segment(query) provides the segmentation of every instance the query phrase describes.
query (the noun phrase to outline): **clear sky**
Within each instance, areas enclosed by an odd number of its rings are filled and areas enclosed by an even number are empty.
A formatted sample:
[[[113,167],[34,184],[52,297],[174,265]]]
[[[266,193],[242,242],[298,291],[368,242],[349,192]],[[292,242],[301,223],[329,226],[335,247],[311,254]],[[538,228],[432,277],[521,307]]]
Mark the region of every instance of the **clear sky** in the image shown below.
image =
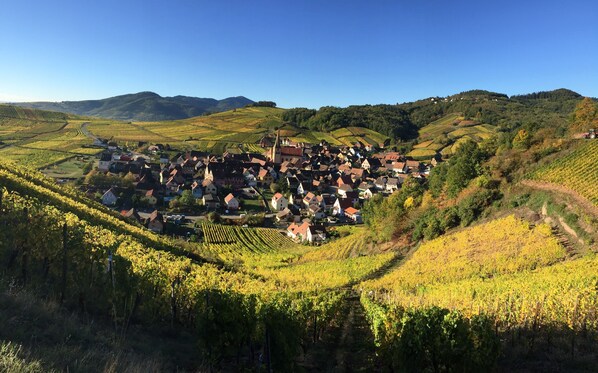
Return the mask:
[[[243,95],[254,100],[274,100],[281,107],[395,103],[433,96],[444,96],[472,89],[486,89],[511,95],[565,87],[588,96],[598,96],[598,0],[449,1],[445,0],[297,0],[289,1],[211,0],[144,0],[56,1],[4,0],[0,2],[0,101],[95,99],[142,91],[153,91],[163,96],[182,95],[220,98]]]

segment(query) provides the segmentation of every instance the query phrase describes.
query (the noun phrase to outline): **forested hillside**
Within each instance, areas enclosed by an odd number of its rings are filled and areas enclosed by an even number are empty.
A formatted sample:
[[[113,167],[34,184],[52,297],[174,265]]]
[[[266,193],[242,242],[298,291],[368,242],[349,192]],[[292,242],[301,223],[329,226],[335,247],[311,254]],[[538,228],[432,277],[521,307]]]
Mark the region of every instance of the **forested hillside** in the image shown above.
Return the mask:
[[[318,110],[299,108],[287,110],[282,119],[306,128],[328,131],[345,126],[360,126],[370,128],[395,139],[412,140],[418,137],[417,130],[432,122],[452,113],[461,113],[465,118],[497,126],[502,130],[509,131],[516,127],[522,127],[528,130],[537,130],[544,127],[549,127],[554,131],[564,132],[568,116],[581,98],[580,94],[564,89],[509,97],[503,94],[479,90],[469,91],[446,97],[434,97],[413,102],[393,105],[373,105],[350,106],[346,108],[323,107]]]
[[[184,96],[164,97],[152,92],[141,92],[137,93],[118,96],[97,100],[50,102],[29,102],[15,103],[14,105],[37,109],[48,110],[70,113],[79,115],[121,120],[151,121],[184,119],[209,113],[220,112],[240,108],[253,103],[253,101],[241,96],[218,100],[210,98],[201,98]]]

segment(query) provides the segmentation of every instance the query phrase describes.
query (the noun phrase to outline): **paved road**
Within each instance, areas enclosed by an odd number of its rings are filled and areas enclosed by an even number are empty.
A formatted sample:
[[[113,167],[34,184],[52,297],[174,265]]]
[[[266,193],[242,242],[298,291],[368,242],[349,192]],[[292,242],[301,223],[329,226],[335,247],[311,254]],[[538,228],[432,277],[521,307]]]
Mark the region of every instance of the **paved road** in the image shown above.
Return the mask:
[[[87,128],[87,127],[90,123],[91,122],[86,122],[81,125],[81,132],[87,137],[93,139],[91,140],[95,140],[98,138],[90,132]]]

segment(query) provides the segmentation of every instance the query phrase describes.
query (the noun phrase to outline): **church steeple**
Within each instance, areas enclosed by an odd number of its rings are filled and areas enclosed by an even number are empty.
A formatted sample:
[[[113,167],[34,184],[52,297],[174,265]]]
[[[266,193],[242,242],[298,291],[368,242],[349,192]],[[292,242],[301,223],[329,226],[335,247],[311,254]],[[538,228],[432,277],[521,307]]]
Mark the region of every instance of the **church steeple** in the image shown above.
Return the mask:
[[[274,164],[279,164],[281,163],[281,159],[280,138],[280,129],[277,130],[276,138],[275,142],[272,148],[272,151],[271,158]]]

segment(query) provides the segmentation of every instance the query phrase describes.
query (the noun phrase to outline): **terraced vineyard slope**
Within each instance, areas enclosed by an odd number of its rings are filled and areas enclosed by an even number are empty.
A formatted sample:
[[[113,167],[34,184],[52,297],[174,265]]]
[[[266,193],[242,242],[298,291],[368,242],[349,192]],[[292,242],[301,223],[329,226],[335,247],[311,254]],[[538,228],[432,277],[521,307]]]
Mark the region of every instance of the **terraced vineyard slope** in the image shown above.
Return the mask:
[[[598,140],[583,140],[576,149],[570,153],[557,159],[533,172],[529,176],[530,179],[541,182],[546,182],[561,185],[575,192],[589,200],[598,207]]]
[[[496,132],[496,128],[492,125],[480,123],[476,121],[467,120],[459,113],[451,113],[423,127],[419,131],[419,142],[408,155],[418,159],[428,159],[438,153],[446,157],[452,155],[460,144],[470,139],[478,143],[489,138]]]
[[[551,324],[582,326],[594,329],[598,328],[598,319],[595,311],[598,304],[598,295],[595,289],[598,274],[594,270],[597,258],[594,254],[575,260],[566,260],[567,252],[552,234],[549,226],[543,224],[533,227],[513,215],[477,226],[424,243],[417,250],[404,264],[382,278],[359,285],[374,294],[373,299],[382,303],[406,308],[436,306],[459,310],[466,315],[484,313],[492,315],[500,326],[527,325],[532,322]]]

